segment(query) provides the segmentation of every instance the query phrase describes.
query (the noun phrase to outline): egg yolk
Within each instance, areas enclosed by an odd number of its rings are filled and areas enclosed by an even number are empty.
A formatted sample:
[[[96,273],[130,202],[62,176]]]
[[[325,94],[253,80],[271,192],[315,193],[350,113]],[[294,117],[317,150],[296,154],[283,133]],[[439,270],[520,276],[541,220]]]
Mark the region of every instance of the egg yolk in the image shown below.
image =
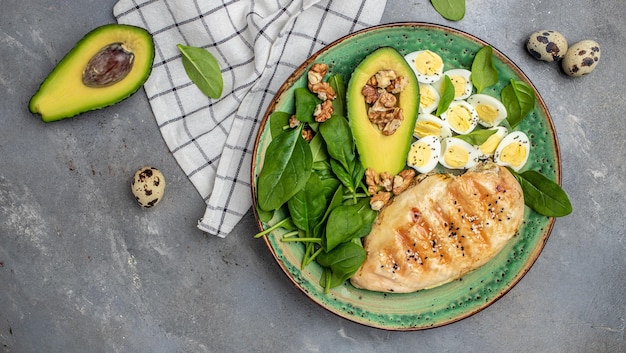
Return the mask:
[[[419,138],[431,135],[440,136],[441,130],[440,126],[434,122],[428,121],[420,121],[416,123],[414,130],[414,134]]]
[[[465,78],[463,76],[457,75],[451,75],[447,77],[449,77],[454,87],[455,95],[455,97],[459,97],[463,95],[465,92],[465,87],[467,82]]]
[[[431,156],[431,149],[428,144],[421,142],[412,145],[410,153],[410,161],[409,159],[410,164],[416,167],[423,167],[430,160]]]
[[[498,115],[498,110],[494,107],[490,105],[486,104],[479,104],[475,106],[475,108],[481,121],[493,125]]]
[[[511,143],[506,146],[503,149],[500,156],[500,160],[514,167],[520,166],[524,161],[526,157],[527,150],[522,144],[518,143]]]
[[[420,101],[420,106],[423,108],[429,107],[429,106],[433,105],[436,100],[436,98],[433,93],[430,89],[420,89],[420,93],[419,97]]]
[[[501,141],[501,139],[497,134],[493,134],[482,144],[479,147],[479,149],[483,155],[489,156],[493,155],[498,146]]]
[[[445,152],[444,156],[444,160],[446,164],[453,168],[460,168],[466,165],[469,159],[469,155],[466,150],[461,147],[455,146],[449,146]]]
[[[433,75],[437,73],[439,69],[443,67],[443,62],[440,56],[428,50],[426,50],[417,55],[415,59],[415,66],[418,71],[424,75]]]
[[[451,127],[457,131],[465,131],[469,130],[472,125],[472,115],[470,111],[466,108],[462,106],[452,106],[446,113],[447,118],[446,119],[449,123]]]

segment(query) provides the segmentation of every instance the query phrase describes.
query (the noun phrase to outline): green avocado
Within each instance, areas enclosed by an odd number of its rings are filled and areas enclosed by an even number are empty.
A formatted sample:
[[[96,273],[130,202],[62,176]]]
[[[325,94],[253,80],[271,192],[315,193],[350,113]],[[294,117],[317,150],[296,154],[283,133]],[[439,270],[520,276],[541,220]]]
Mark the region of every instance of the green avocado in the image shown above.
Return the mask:
[[[150,74],[154,57],[154,46],[152,37],[145,29],[129,25],[109,24],[97,28],[86,34],[58,64],[44,81],[30,101],[29,108],[31,112],[40,114],[43,122],[50,122],[72,117],[86,111],[98,109],[114,104],[130,96],[142,86]]]
[[[418,113],[419,103],[419,86],[413,71],[402,55],[396,49],[389,47],[384,47],[376,50],[363,59],[351,75],[347,90],[347,100],[348,119],[362,164],[366,168],[371,168],[379,173],[386,172],[396,175],[405,168],[408,154],[412,140],[412,135]],[[370,122],[368,115],[368,106],[365,102],[362,90],[370,78],[382,70],[394,70],[397,76],[405,76],[408,80],[408,84],[400,93],[396,94],[398,107],[402,109],[404,120],[398,129],[392,135],[384,135],[378,126]]]

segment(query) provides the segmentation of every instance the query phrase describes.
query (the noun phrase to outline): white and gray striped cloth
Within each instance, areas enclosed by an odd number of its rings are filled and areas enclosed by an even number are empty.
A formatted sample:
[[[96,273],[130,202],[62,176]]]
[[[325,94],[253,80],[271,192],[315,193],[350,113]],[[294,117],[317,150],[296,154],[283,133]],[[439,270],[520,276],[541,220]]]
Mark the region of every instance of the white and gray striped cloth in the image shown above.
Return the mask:
[[[119,23],[135,25],[147,29],[153,36],[155,44],[155,58],[152,72],[144,87],[159,128],[166,143],[178,163],[207,204],[205,215],[198,223],[198,227],[208,233],[226,237],[252,205],[250,185],[250,169],[252,150],[260,121],[275,93],[288,76],[308,57],[334,40],[362,28],[378,24],[386,5],[386,0],[230,0],[120,0],[114,7],[113,13]],[[221,99],[211,99],[203,95],[185,73],[178,48],[179,44],[206,48],[219,60],[224,80],[224,89]]]

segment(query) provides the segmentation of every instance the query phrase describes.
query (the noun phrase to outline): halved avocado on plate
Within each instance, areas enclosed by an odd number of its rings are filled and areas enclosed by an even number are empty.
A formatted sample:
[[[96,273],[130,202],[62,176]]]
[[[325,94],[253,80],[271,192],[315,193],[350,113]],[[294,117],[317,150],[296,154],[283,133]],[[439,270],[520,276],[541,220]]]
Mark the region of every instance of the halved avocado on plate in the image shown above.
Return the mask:
[[[389,47],[384,47],[374,51],[362,60],[351,75],[347,90],[347,97],[348,117],[350,125],[362,163],[365,168],[371,168],[379,173],[386,172],[396,175],[405,168],[408,154],[412,140],[412,135],[419,108],[419,86],[413,71],[402,55],[396,49]],[[368,108],[361,91],[373,75],[382,70],[393,70],[397,75],[408,78],[408,85],[397,96],[398,107],[403,111],[404,120],[398,129],[391,135],[386,135],[374,124],[370,122],[368,115]]]
[[[40,114],[43,122],[50,122],[72,117],[84,112],[102,108],[116,103],[130,96],[143,85],[151,72],[154,55],[154,46],[152,37],[145,29],[134,26],[118,24],[109,24],[97,28],[86,34],[57,65],[41,85],[30,101],[29,108],[31,112]]]

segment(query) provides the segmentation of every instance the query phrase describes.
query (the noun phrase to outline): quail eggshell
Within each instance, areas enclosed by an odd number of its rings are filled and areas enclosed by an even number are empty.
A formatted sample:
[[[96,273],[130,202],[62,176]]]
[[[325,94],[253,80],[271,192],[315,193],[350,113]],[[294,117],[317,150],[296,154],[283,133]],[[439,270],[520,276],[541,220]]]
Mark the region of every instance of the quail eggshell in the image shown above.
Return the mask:
[[[162,173],[158,169],[148,166],[140,169],[135,173],[131,185],[132,192],[138,202],[142,207],[149,208],[153,207],[160,202],[163,196],[165,188],[165,179]]]
[[[558,61],[564,57],[568,49],[568,43],[565,37],[561,33],[550,30],[544,30],[540,31],[536,31],[529,36],[526,47],[530,54],[536,59],[549,62]]]
[[[572,45],[568,50],[562,61],[562,68],[568,76],[579,77],[588,74],[594,70],[598,63],[600,58],[601,52],[599,44],[593,40],[584,40]]]

